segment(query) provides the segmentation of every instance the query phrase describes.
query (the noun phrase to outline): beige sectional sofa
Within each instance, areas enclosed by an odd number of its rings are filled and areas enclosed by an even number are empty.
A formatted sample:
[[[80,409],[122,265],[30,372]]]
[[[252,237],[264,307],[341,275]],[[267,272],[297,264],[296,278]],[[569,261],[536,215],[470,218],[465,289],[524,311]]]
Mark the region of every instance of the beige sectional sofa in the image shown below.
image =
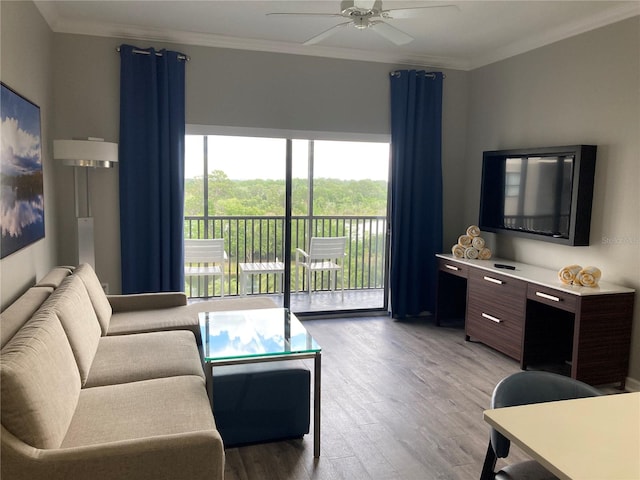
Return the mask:
[[[224,447],[216,427],[206,390],[201,358],[198,348],[200,341],[197,314],[205,305],[188,305],[183,293],[106,296],[91,266],[81,265],[74,269],[62,267],[55,268],[2,313],[0,318],[1,476],[5,480],[138,479],[222,479],[224,471]],[[241,302],[226,302],[222,309],[262,307]],[[270,300],[263,306],[273,306]]]

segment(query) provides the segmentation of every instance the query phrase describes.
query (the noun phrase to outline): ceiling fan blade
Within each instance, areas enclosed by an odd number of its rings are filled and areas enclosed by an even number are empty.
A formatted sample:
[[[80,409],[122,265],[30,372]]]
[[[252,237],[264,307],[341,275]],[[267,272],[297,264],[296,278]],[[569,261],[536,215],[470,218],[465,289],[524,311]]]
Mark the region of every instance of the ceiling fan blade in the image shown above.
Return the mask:
[[[350,22],[345,22],[338,24],[319,34],[307,40],[302,44],[307,45],[312,45],[317,43],[327,38],[337,32],[338,29],[345,27],[349,25],[354,22],[348,21]]]
[[[428,13],[428,10],[436,8],[455,8],[459,10],[459,6],[452,4],[445,5],[434,5],[418,7],[395,9],[385,10],[380,12],[380,17],[387,19],[402,19],[413,18],[425,15]]]
[[[367,11],[371,10],[374,6],[376,0],[354,0],[354,7],[359,10],[362,11]]]
[[[373,21],[370,25],[373,30],[379,34],[397,45],[403,45],[411,42],[414,38],[402,31],[384,22],[380,21]]]
[[[320,13],[314,13],[292,12],[271,12],[264,15],[269,16],[297,16],[330,17],[343,17],[343,14]]]

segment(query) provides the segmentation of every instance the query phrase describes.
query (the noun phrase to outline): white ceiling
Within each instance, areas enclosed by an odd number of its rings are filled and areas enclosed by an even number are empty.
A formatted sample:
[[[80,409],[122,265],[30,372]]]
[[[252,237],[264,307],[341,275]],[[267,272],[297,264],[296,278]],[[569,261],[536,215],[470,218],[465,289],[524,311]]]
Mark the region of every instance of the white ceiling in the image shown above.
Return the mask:
[[[270,12],[314,12],[339,13],[340,0],[268,0],[258,1],[240,0],[160,1],[152,0],[122,1],[47,1],[34,2],[54,32],[72,33],[135,39],[150,43],[154,41],[329,57],[469,70],[596,28],[640,14],[640,1],[533,1],[521,0],[499,1],[472,0],[447,2],[383,0],[384,9],[407,8],[431,5],[453,4],[458,8],[430,8],[420,18],[387,20],[391,25],[413,36],[416,40],[398,47],[369,29],[342,28],[336,34],[316,45],[302,46],[303,41],[345,20],[341,18],[265,16]]]

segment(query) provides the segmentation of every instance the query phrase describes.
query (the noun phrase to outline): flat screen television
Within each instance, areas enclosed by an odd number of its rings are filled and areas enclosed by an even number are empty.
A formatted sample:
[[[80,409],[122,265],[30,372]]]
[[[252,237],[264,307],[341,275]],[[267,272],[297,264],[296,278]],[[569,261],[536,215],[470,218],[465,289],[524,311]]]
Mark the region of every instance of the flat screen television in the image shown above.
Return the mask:
[[[568,146],[510,150],[484,151],[483,158],[479,226],[481,230],[510,234],[567,245],[584,246],[589,244],[590,227],[596,154],[597,147],[592,145]]]

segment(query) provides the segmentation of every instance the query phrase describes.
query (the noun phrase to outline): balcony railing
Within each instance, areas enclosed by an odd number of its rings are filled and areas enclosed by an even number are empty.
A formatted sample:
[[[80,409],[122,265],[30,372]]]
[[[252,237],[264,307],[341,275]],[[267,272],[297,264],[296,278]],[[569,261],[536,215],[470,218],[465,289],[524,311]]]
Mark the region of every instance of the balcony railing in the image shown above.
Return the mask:
[[[386,237],[386,216],[293,216],[291,227],[292,237],[291,292],[295,287],[295,248],[307,249],[309,236],[347,236],[346,255],[344,261],[344,290],[373,289],[384,288]],[[240,295],[238,263],[281,262],[284,258],[284,216],[217,216],[213,217],[189,216],[185,218],[185,238],[224,238],[226,251],[229,259],[225,266],[225,295]],[[186,277],[186,294],[191,297],[204,297],[221,296],[220,281],[207,277]],[[276,293],[280,288],[278,275],[273,274],[253,275],[253,280],[247,289],[247,294],[257,294]],[[312,281],[314,290],[329,290],[329,273],[317,274]],[[300,289],[306,290],[305,276],[301,275]]]

